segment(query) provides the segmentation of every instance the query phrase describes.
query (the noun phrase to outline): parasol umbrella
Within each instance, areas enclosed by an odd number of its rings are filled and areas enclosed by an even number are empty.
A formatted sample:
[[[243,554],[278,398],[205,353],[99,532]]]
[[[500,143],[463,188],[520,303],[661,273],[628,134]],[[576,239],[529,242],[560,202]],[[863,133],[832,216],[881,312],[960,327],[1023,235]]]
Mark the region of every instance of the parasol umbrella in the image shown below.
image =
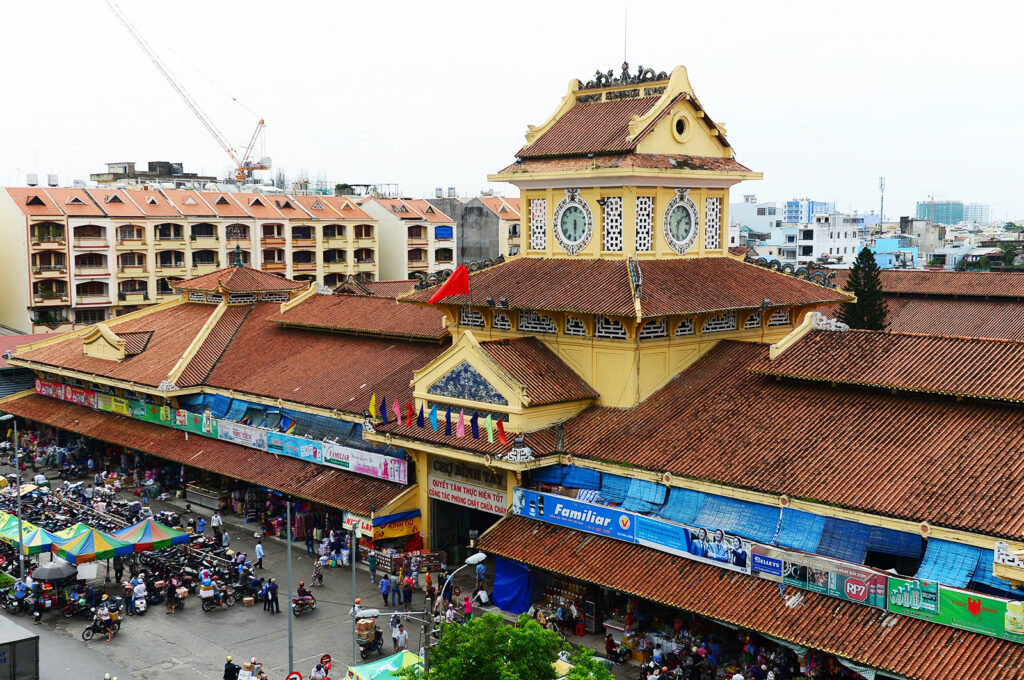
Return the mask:
[[[91,527],[88,531],[66,540],[57,539],[52,546],[52,551],[60,557],[72,564],[80,564],[88,562],[105,560],[115,556],[126,555],[134,551],[132,544],[121,540]]]
[[[0,528],[0,540],[9,544],[14,545],[18,543],[18,521],[16,516],[8,519],[6,523]],[[40,528],[30,522],[22,521],[22,533],[26,535]]]
[[[158,549],[189,542],[189,537],[187,533],[172,528],[156,521],[151,516],[126,528],[113,532],[113,536],[119,539],[133,544],[135,552],[140,552]]]
[[[30,532],[26,526],[23,532],[22,550],[25,555],[32,555],[50,551],[52,546],[57,539],[53,534],[44,529],[31,525],[32,529]],[[16,533],[16,524],[15,526],[15,535]]]
[[[69,527],[53,533],[59,540],[68,540],[88,531],[92,528],[87,525],[79,522]]]
[[[61,581],[73,577],[77,575],[77,568],[65,561],[54,557],[54,560],[40,566],[32,572],[32,576],[35,580],[52,582],[55,581]]]

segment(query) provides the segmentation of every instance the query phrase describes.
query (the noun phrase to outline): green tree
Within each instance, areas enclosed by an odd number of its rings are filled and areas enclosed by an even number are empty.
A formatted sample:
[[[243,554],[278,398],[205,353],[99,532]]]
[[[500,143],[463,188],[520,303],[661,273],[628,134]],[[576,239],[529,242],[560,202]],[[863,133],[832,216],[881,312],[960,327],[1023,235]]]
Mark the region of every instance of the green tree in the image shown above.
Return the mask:
[[[401,672],[400,677],[412,680],[555,680],[554,662],[564,644],[558,634],[542,627],[530,617],[521,616],[517,627],[507,626],[502,616],[489,613],[474,618],[465,625],[444,624],[439,644],[430,653],[430,668],[428,672],[407,668]],[[592,677],[598,680],[609,680],[604,676],[583,676],[579,679]]]
[[[347,183],[340,183],[335,185],[335,195],[340,196],[353,195],[355,192],[353,188]]]
[[[884,297],[879,274],[880,270],[871,250],[865,247],[858,255],[850,271],[846,287],[857,297],[856,303],[846,303],[840,306],[837,319],[853,328],[872,330],[886,330],[888,309]]]
[[[998,244],[1002,252],[1002,263],[1004,267],[1012,267],[1020,245],[1020,242],[1002,242]]]
[[[594,656],[593,652],[589,649],[580,647],[569,657],[573,667],[567,675],[565,680],[614,680],[614,676],[606,667],[603,660]]]

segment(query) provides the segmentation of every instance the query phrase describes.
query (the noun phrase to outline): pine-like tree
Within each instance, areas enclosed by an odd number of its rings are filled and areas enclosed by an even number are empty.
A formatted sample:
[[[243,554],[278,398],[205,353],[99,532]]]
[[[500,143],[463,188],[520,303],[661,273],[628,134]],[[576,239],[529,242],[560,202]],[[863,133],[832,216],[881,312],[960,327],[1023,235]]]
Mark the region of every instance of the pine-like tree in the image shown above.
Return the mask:
[[[878,265],[871,250],[865,247],[858,255],[850,271],[846,288],[857,297],[857,302],[842,304],[838,312],[838,320],[854,328],[872,330],[886,330],[887,324],[888,307],[882,291]]]

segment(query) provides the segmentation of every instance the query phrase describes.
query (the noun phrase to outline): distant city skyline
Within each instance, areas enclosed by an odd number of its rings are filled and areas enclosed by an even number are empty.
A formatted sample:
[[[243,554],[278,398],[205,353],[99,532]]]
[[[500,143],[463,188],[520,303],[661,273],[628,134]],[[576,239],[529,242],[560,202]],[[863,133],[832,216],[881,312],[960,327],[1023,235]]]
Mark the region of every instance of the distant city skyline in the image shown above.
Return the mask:
[[[487,184],[486,176],[512,162],[528,125],[542,125],[571,78],[620,67],[623,53],[623,4],[615,3],[598,12],[590,2],[543,3],[527,0],[512,13],[470,3],[400,3],[384,18],[378,6],[311,3],[288,13],[269,1],[184,2],[174,10],[138,0],[122,0],[121,6],[232,144],[243,144],[260,116],[267,121],[266,153],[294,177],[301,169],[334,182],[393,182],[409,195],[430,196],[435,186],[453,186],[468,196],[490,187],[514,195],[512,186]],[[740,2],[731,7],[726,23],[716,6],[688,5],[682,18],[675,3],[630,1],[626,52],[631,63],[667,70],[682,63],[715,122],[725,121],[739,161],[765,174],[765,180],[737,185],[734,196],[750,193],[782,202],[802,195],[835,202],[841,211],[878,209],[878,176],[887,177],[885,212],[890,218],[915,214],[915,204],[931,195],[991,205],[992,220],[1024,218],[1017,159],[1024,154],[1018,114],[1024,91],[1016,70],[1015,5],[982,2],[970,13],[951,3],[932,3],[924,14],[916,4],[869,2],[849,7],[828,4]],[[0,182],[24,185],[26,172],[57,173],[63,183],[86,178],[112,161],[179,160],[193,173],[225,175],[229,160],[102,3],[54,2],[7,6],[0,41],[10,71],[7,92],[17,104],[0,110]],[[815,83],[812,95],[784,95],[801,83]],[[524,39],[533,49],[509,49]]]

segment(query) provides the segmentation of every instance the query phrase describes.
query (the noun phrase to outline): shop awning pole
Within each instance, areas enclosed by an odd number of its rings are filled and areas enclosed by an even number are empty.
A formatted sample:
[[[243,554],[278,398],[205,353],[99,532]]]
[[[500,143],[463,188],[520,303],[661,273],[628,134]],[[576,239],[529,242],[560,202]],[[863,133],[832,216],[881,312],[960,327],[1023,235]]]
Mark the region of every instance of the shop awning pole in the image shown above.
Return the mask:
[[[288,643],[289,673],[294,672],[293,627],[293,620],[294,616],[291,615],[291,596],[293,591],[292,572],[292,531],[291,508],[290,498],[286,497],[287,533],[287,578],[288,590],[286,596],[286,601],[288,609]]]

